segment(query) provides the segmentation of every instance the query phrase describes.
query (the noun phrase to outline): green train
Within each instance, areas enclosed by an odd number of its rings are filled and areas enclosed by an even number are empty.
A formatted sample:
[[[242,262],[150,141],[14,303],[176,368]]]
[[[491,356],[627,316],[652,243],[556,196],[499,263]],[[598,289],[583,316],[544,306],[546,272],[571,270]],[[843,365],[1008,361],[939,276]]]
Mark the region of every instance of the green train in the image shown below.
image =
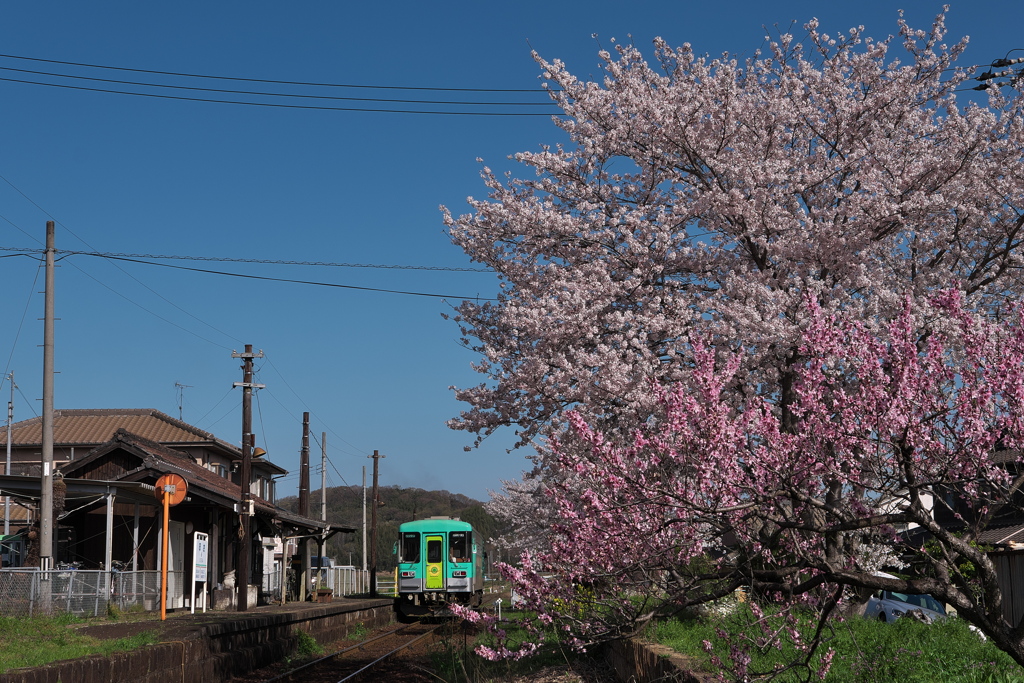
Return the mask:
[[[410,617],[442,613],[446,605],[453,603],[477,607],[482,603],[484,576],[484,559],[483,542],[471,525],[456,518],[434,517],[401,524],[395,550],[397,554],[397,595],[394,607],[399,614]]]

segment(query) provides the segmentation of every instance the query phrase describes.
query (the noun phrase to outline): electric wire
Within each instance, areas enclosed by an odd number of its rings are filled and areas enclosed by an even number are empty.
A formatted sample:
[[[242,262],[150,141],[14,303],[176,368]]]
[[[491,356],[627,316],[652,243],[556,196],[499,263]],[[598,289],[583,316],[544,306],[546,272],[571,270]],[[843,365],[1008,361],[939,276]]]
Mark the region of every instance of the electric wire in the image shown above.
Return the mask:
[[[446,299],[467,299],[491,301],[496,299],[473,296],[468,296],[379,288],[304,280],[255,275],[190,267],[166,263],[160,263],[137,259],[104,256],[105,259],[123,261],[187,271],[266,281],[279,282],[346,289],[352,290]]]
[[[323,445],[318,438],[317,440],[315,434],[313,436],[315,443],[323,449]],[[347,482],[342,475],[338,472],[339,477],[340,477],[346,486],[348,486]],[[331,461],[329,456],[324,459],[329,463],[330,463],[333,468],[334,466]],[[335,469],[336,473],[337,471],[336,467]],[[327,476],[330,477],[329,473]]]
[[[289,260],[273,259],[238,258],[213,256],[148,254],[108,252],[89,252],[57,249],[57,253],[117,258],[151,259],[156,260],[178,260],[279,265],[287,265],[376,269],[437,271],[456,272],[475,272],[494,273],[492,268],[481,268],[415,265],[401,265]],[[0,251],[34,251],[18,248],[0,247]]]
[[[108,94],[115,94],[178,101],[274,108],[320,111],[332,111],[450,116],[474,116],[497,117],[540,116],[550,117],[558,115],[558,112],[508,112],[435,110],[359,107],[343,107],[281,103],[277,102],[249,102],[236,100],[180,96],[155,93],[137,92],[58,83],[49,83],[24,79],[0,77],[0,81]]]
[[[34,277],[26,303],[24,308],[11,346],[11,350],[5,368],[2,379],[0,379],[0,388],[2,388],[4,383],[9,379],[14,356],[25,322],[32,300],[35,295],[38,278],[41,268],[36,268]]]
[[[87,76],[39,71],[0,66],[0,71],[5,71],[52,77],[145,87],[236,95],[291,98],[336,101],[349,101],[406,104],[453,105],[466,106],[554,106],[552,102],[498,102],[455,100],[425,100],[382,98],[339,96],[239,90],[142,82],[100,78]]]
[[[83,270],[73,263],[69,262],[76,270],[110,290],[120,297],[161,320],[170,324],[198,338],[221,348],[228,348],[223,345],[206,338],[192,330],[176,324],[157,314],[146,307],[107,285]],[[160,294],[116,264],[112,259],[107,259],[117,269],[137,283],[164,301],[201,324],[241,344],[236,338],[195,316]],[[92,248],[88,241],[78,235],[41,206],[4,176],[0,174],[0,179],[45,215],[59,225],[72,236],[88,247]],[[39,239],[29,235],[36,241],[42,243]],[[17,228],[27,234],[23,229]]]
[[[288,381],[286,377],[274,363],[270,355],[265,353],[264,360],[276,373],[283,383],[311,416],[313,418],[324,427],[325,431],[327,431],[360,454],[368,452],[359,448],[342,437],[332,430],[326,423],[322,422],[314,411],[310,410],[305,401]],[[279,404],[283,405],[279,400]]]
[[[209,75],[121,67],[29,57],[5,54],[0,54],[0,58],[14,59],[26,61],[129,72],[180,77],[238,81],[285,85],[344,88],[374,89],[408,91],[470,92],[491,93],[538,93],[536,89],[455,88],[449,87],[391,86],[372,84],[350,84],[319,82],[309,82]]]
[[[122,293],[72,263],[71,265],[82,274],[119,297],[164,322],[203,341],[211,344],[220,348],[227,348],[222,344],[214,341],[190,329],[176,323],[160,315],[141,304],[126,296]],[[190,313],[184,312],[192,317]],[[172,303],[177,308],[181,309]]]
[[[269,443],[266,434],[265,422],[262,413],[262,408],[260,398],[260,392],[257,388],[253,390],[253,395],[256,400],[257,410],[263,442],[265,445]],[[253,372],[254,380],[257,380],[257,373]]]
[[[212,406],[206,413],[195,422],[197,426],[211,414],[227,397],[233,393],[234,387],[230,387],[225,393],[218,402]]]

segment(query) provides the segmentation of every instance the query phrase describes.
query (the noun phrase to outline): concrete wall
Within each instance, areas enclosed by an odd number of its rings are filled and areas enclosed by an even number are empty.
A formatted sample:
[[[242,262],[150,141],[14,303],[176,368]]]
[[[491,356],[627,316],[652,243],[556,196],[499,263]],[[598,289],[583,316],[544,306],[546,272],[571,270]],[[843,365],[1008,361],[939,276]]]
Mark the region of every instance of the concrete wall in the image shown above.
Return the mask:
[[[0,683],[178,683],[196,681],[219,683],[233,676],[277,662],[296,652],[299,630],[307,632],[319,642],[328,643],[342,639],[359,623],[370,629],[384,626],[392,620],[393,608],[389,602],[354,610],[349,606],[334,604],[293,612],[270,613],[204,625],[198,637],[172,642],[165,642],[128,652],[70,660],[32,669],[15,669],[0,675]]]

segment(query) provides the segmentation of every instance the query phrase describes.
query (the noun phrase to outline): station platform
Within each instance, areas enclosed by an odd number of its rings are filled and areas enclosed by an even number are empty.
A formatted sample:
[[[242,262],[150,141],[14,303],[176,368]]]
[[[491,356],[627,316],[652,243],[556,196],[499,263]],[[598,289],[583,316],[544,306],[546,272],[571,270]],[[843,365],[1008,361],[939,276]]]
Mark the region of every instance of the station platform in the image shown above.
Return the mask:
[[[79,627],[81,632],[99,639],[114,639],[152,631],[159,643],[138,650],[53,663],[44,667],[10,670],[0,675],[0,683],[53,683],[72,681],[80,683],[179,683],[184,680],[217,683],[278,661],[295,653],[301,629],[323,644],[344,639],[351,630],[360,626],[371,630],[385,625],[393,619],[393,598],[339,598],[329,603],[299,602],[253,607],[246,611],[169,612],[163,621],[158,614],[126,615],[123,620],[84,624]]]

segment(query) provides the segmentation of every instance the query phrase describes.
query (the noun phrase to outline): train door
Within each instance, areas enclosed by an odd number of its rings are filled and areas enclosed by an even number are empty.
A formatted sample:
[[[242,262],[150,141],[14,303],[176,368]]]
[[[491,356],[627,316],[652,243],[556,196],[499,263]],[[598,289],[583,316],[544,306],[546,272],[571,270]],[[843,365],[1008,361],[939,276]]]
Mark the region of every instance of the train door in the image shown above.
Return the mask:
[[[426,583],[425,588],[428,590],[436,590],[444,588],[444,540],[442,535],[426,535]]]

